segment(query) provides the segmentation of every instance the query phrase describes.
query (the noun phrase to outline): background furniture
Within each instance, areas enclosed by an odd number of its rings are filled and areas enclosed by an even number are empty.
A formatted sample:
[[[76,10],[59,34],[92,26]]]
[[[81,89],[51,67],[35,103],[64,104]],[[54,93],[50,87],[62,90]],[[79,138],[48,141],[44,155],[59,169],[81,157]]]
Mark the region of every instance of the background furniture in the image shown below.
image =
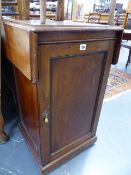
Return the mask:
[[[94,13],[89,13],[88,20],[87,22],[90,23],[99,23],[100,21],[101,13],[92,12]]]
[[[131,12],[131,0],[128,0],[128,4],[125,17],[124,24],[124,28],[126,28],[128,20],[128,17]],[[128,58],[126,64],[126,69],[128,65],[131,61],[131,57],[130,59],[131,55],[131,44],[127,42],[126,44],[125,42],[121,44],[121,46],[126,48],[129,49],[129,53]],[[126,40],[131,40],[131,30],[127,30],[125,29],[123,33],[123,38],[121,39]]]
[[[4,131],[4,122],[5,118],[11,118],[11,113],[15,111],[16,96],[15,87],[14,76],[13,67],[8,61],[4,59],[4,50],[3,39],[2,37],[1,44],[2,45],[1,52],[1,57],[2,61],[0,60],[1,69],[0,70],[0,74],[1,84],[2,84],[0,88],[0,96],[1,100],[0,105],[1,109],[0,114],[0,143],[6,143],[8,139],[8,138],[5,132]],[[7,0],[9,1],[4,1],[2,0],[1,5],[2,5],[1,10],[2,8],[2,18],[7,17],[20,19],[22,16],[21,1],[19,0],[15,1]],[[4,115],[4,120],[3,118]],[[15,117],[15,114],[14,115]]]
[[[121,13],[117,15],[117,22],[116,20],[115,25],[118,25],[124,27],[125,20],[126,14],[127,13]]]
[[[131,40],[131,30],[129,29],[124,29],[123,34],[123,35],[122,39],[125,40]]]
[[[101,15],[99,23],[102,24],[108,24],[109,18],[109,14],[107,13],[101,13]]]
[[[4,131],[4,121],[3,116],[1,110],[0,112],[0,144],[3,144],[7,142],[8,141],[8,137]]]
[[[21,130],[27,141],[40,166],[43,173],[47,173],[70,158],[91,145],[96,141],[96,131],[106,85],[111,64],[116,64],[118,59],[122,34],[122,29],[116,29],[116,27],[103,26],[97,27],[95,25],[66,22],[49,21],[46,25],[41,25],[37,22],[24,22],[20,21],[8,22],[8,21],[4,23],[5,31],[5,36],[6,56],[15,66],[15,73],[17,89],[17,95],[19,103],[19,114],[21,118],[20,126]]]
[[[122,42],[121,45],[123,47],[129,49],[129,53],[128,58],[126,64],[126,69],[129,64],[130,62],[131,64],[131,43],[126,42],[128,43]]]
[[[125,20],[124,21],[124,27],[125,29],[127,24],[128,18],[128,16],[131,12],[131,0],[128,0],[128,4],[126,12]]]
[[[56,3],[57,5],[57,0],[52,0],[54,1],[50,0],[47,0],[46,4],[47,4],[46,10],[47,10],[46,14],[46,18],[53,19],[57,18],[56,17],[57,7]],[[34,18],[39,19],[40,17],[40,0],[30,0],[30,19],[36,19]]]
[[[17,117],[18,119],[17,109],[17,105],[16,90],[15,86],[14,69],[13,65],[6,59],[5,58],[5,48],[3,42],[4,44],[4,39],[2,36],[1,41],[1,47],[2,45],[1,52],[1,79],[2,83],[1,94],[1,108],[2,116],[1,114],[2,119],[0,121],[0,138],[2,143],[6,142],[8,139],[8,138],[4,132],[4,122],[5,120],[9,122],[11,120]],[[6,18],[15,19],[29,19],[29,0],[8,0],[6,1],[2,0],[1,4],[2,6],[2,19]],[[3,26],[4,25],[1,25],[1,29]],[[3,137],[5,139],[2,141]],[[3,118],[4,115],[4,120]]]
[[[105,4],[101,5],[103,4],[100,5],[94,4],[93,11],[96,12],[104,12],[105,8]]]
[[[128,58],[126,64],[126,69],[129,63],[131,63],[131,44],[128,42],[123,42],[122,41],[121,46],[126,48],[129,49],[129,53]],[[123,33],[123,35],[122,39],[125,40],[131,40],[131,30],[125,29]]]
[[[21,16],[21,6],[19,5],[21,5],[20,2],[21,1],[16,0],[12,1],[10,0],[6,1],[2,0],[1,5],[2,3],[2,16],[8,16],[16,18],[19,16]]]
[[[76,19],[72,21],[79,22],[88,22],[89,19],[90,22],[88,23],[96,23],[103,24],[107,25],[108,23],[109,18],[109,14],[105,13],[95,13],[95,14],[91,16],[91,14],[90,13],[84,14],[84,16],[79,19]],[[92,17],[92,21],[91,19]],[[97,14],[99,15],[96,15]]]
[[[60,21],[64,20],[64,0],[47,0],[47,9],[46,18],[55,20]],[[30,11],[29,14],[30,12],[30,19],[39,19],[40,17],[39,10],[40,12],[39,2],[41,1],[37,0],[30,0],[30,2],[34,2],[38,5],[37,6],[33,8],[29,7]],[[49,3],[50,2],[52,3],[57,2],[57,6],[54,5]],[[37,14],[35,13],[33,12],[37,12]]]

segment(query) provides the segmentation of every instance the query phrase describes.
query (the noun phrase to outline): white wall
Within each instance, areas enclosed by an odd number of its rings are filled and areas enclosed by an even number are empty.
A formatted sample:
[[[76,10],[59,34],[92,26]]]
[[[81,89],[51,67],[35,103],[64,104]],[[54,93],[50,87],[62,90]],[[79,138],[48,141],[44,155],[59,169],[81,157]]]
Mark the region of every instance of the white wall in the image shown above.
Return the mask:
[[[98,0],[77,0],[78,4],[84,4],[84,10],[83,8],[84,13],[92,12],[93,11],[93,7],[94,3],[98,3],[100,1]],[[117,0],[117,3],[119,3],[123,4],[123,8],[126,9],[127,8],[128,0]]]
[[[83,12],[86,13],[92,12],[93,10],[94,1],[92,0],[77,0],[78,4],[84,4],[83,8]]]

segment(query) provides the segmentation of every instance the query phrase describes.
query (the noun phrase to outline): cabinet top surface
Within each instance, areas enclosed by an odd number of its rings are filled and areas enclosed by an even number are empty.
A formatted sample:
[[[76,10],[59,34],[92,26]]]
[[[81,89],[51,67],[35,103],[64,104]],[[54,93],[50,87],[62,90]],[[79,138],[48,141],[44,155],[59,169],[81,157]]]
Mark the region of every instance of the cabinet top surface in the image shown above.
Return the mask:
[[[92,30],[96,31],[107,30],[122,31],[123,29],[123,28],[115,26],[103,25],[98,24],[84,23],[68,21],[56,21],[46,20],[46,23],[41,25],[40,20],[8,20],[3,22],[5,23],[5,24],[16,27],[29,31],[39,32],[50,31],[87,31],[85,30],[89,31]]]

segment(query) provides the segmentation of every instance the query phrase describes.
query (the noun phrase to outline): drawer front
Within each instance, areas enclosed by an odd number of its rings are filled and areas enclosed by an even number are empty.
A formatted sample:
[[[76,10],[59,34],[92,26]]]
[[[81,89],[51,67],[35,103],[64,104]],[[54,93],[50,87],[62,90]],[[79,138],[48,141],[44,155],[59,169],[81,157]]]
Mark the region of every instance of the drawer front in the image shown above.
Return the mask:
[[[4,25],[5,35],[5,42],[6,56],[17,68],[20,71],[30,80],[31,80],[31,67],[30,58],[31,60],[30,51],[30,33],[27,31],[14,27],[6,25]]]
[[[44,45],[40,45],[39,48],[43,47],[43,53],[45,49],[45,51],[44,55],[46,56],[47,55],[51,57],[51,58],[61,56],[72,55],[81,54],[79,55],[84,54],[94,52],[107,50],[113,43],[113,47],[115,43],[115,40],[111,40],[110,43],[107,41],[98,41],[84,42],[64,43]]]

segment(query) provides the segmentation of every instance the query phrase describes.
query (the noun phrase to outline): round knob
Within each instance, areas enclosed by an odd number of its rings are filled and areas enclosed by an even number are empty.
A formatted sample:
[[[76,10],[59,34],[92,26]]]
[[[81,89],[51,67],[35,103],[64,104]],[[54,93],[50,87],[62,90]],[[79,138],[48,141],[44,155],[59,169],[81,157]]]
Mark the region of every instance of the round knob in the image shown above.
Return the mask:
[[[42,115],[42,117],[45,123],[48,124],[49,120],[49,119],[48,115],[49,117],[48,112],[43,112]]]
[[[48,116],[46,116],[44,120],[47,125],[49,121],[48,119]]]

